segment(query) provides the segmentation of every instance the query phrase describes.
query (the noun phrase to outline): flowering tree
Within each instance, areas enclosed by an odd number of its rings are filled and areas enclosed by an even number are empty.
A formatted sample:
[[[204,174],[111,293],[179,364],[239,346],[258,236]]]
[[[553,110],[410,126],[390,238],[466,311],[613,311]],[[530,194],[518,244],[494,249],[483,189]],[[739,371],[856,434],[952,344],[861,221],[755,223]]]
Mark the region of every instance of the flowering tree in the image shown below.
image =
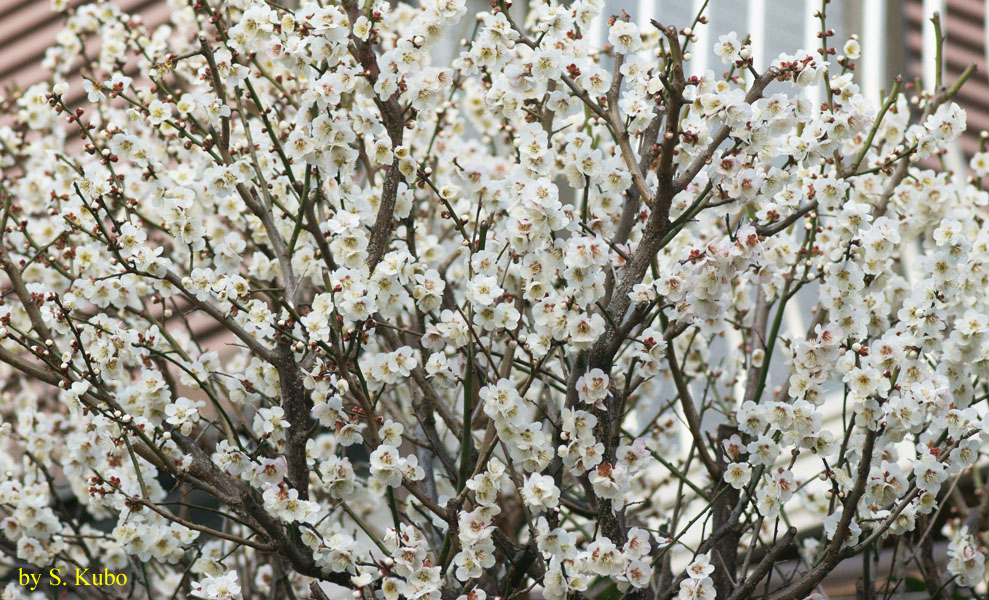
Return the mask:
[[[989,423],[980,407],[989,396],[989,194],[981,190],[989,155],[975,156],[972,178],[926,168],[965,127],[965,114],[951,100],[967,76],[924,92],[895,82],[877,107],[865,100],[852,78],[859,42],[833,48],[822,5],[820,47],[780,56],[760,73],[737,35],[722,36],[715,47],[727,72],[686,76],[702,15],[681,29],[657,22],[642,30],[622,15],[611,17],[606,48],[589,47],[583,35],[603,10],[600,0],[534,2],[524,17],[502,0],[474,19],[461,0],[428,0],[418,8],[381,1],[304,2],[295,10],[260,0],[173,2],[172,24],[151,31],[107,2],[67,10],[67,26],[45,58],[54,78],[9,98],[1,131],[2,413],[1,548],[13,570],[104,569],[130,575],[125,589],[79,588],[80,594],[158,598],[325,597],[341,593],[371,599],[602,598],[708,600],[802,600],[841,562],[857,555],[867,573],[892,551],[884,588],[866,578],[865,595],[903,590],[905,573],[919,571],[931,595],[968,590],[984,581],[989,494],[962,495],[958,481],[979,481]],[[82,64],[86,100],[70,106],[69,73]],[[468,34],[453,62],[434,65],[460,31]],[[805,316],[806,333],[781,329],[787,310]],[[933,559],[935,535],[949,539],[947,564]],[[31,593],[13,581],[4,598]],[[820,103],[802,91],[824,85]]]

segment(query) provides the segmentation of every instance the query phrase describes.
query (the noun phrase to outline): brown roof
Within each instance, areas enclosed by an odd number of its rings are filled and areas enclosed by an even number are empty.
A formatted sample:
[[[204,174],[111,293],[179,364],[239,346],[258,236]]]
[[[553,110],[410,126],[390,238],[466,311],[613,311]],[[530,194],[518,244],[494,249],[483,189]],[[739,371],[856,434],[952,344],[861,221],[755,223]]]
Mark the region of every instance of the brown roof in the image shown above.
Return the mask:
[[[980,130],[989,130],[989,82],[986,57],[985,16],[985,2],[981,0],[947,0],[945,13],[942,17],[942,28],[946,37],[943,78],[946,84],[950,84],[971,63],[977,64],[977,71],[962,88],[955,100],[966,110],[968,115],[968,128],[961,142],[962,149],[968,156],[978,150]],[[923,23],[931,16],[924,13],[922,0],[912,0],[904,4],[904,16],[906,23],[905,49],[910,55],[910,74],[919,80],[923,71],[922,53],[923,41]]]
[[[63,14],[52,12],[50,0],[0,0],[0,91],[13,84],[25,88],[49,77],[50,73],[41,66],[46,51],[54,42],[57,35],[64,25],[65,18]],[[126,13],[141,16],[145,24],[152,26],[166,22],[171,14],[168,4],[162,0],[117,0],[116,5]],[[78,94],[83,91],[76,71],[68,82]],[[87,54],[92,55],[99,48],[95,40],[87,45]],[[70,6],[75,7],[84,4],[86,0],[70,0]]]

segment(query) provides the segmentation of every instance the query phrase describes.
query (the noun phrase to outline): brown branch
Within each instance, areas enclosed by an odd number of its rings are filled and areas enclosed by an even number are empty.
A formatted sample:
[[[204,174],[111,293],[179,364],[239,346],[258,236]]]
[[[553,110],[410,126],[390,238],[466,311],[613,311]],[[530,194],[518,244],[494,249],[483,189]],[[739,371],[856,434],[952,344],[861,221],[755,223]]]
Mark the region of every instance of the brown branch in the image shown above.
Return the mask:
[[[797,533],[797,529],[791,526],[786,533],[769,551],[763,558],[750,575],[735,590],[728,598],[728,600],[747,600],[755,589],[758,584],[769,572],[775,564],[777,559],[784,549],[790,546]]]
[[[724,541],[716,546],[712,552],[713,563],[715,568],[712,577],[717,597],[727,598],[736,587],[734,579],[737,569],[737,558],[741,532],[737,530],[731,530],[725,537]],[[739,492],[720,477],[713,482],[712,525],[717,529],[730,524],[732,509],[739,502],[740,496]],[[717,470],[722,474],[726,467],[725,453],[722,441],[728,440],[739,431],[737,427],[727,424],[720,424],[717,430]],[[702,441],[697,441],[697,446],[701,445]]]
[[[277,552],[291,563],[294,569],[304,575],[323,579],[347,587],[351,586],[349,574],[343,573],[327,573],[317,566],[310,550],[302,541],[298,527],[291,525],[284,525],[265,510],[262,501],[257,492],[240,480],[234,479],[222,472],[195,441],[174,430],[171,437],[183,452],[190,456],[191,460],[184,470],[176,471],[176,477],[192,484],[220,500],[246,521],[251,528],[262,531],[273,543]]]
[[[20,300],[37,334],[44,341],[53,340],[51,332],[45,323],[37,304],[27,289],[18,266],[12,260],[6,248],[0,243],[0,265],[10,279],[14,292]]]
[[[285,455],[287,464],[287,482],[297,490],[301,499],[308,499],[309,481],[309,471],[306,453],[306,445],[313,422],[311,414],[312,402],[309,392],[305,388],[291,346],[291,340],[283,335],[278,337],[278,358],[275,364],[278,372],[281,396],[281,406],[284,410],[286,419],[289,423],[286,439]]]
[[[807,596],[835,567],[844,557],[842,551],[843,544],[858,503],[864,492],[871,467],[871,463],[877,432],[869,430],[866,435],[860,459],[855,486],[843,503],[842,514],[833,536],[820,563],[798,580],[777,590],[770,595],[768,600],[798,600]]]
[[[31,377],[32,378],[58,387],[63,380],[53,373],[40,365],[30,361],[0,346],[0,361],[5,363]]]
[[[167,271],[163,278],[181,291],[188,301],[207,314],[238,338],[251,350],[261,358],[269,362],[273,363],[278,359],[275,352],[261,343],[229,317],[223,314],[215,305],[199,299],[184,287],[179,276],[171,271]]]
[[[719,481],[721,470],[711,455],[702,432],[701,422],[686,382],[680,369],[674,348],[674,343],[670,342],[667,346],[666,354],[670,369],[679,397],[681,407],[700,459],[714,481]]]
[[[673,186],[675,193],[679,193],[689,185],[712,157],[717,149],[730,135],[731,129],[729,125],[724,125],[712,136],[712,140],[701,154],[696,157],[691,163],[675,180]],[[770,68],[755,79],[746,96],[745,102],[750,104],[760,98],[766,87],[777,77],[778,73],[776,69]]]
[[[738,531],[742,526],[740,520],[743,512],[751,497],[751,492],[757,482],[753,481],[747,490],[743,490],[742,496],[733,509],[727,521],[720,528],[715,528],[712,532],[697,548],[695,555],[704,554],[715,548],[725,536]],[[687,578],[688,574],[685,570],[667,586],[656,595],[657,600],[669,600],[676,592],[681,582]],[[670,556],[667,551],[666,556]]]
[[[750,331],[749,336],[752,341],[751,346],[752,352],[747,355],[752,357],[757,349],[765,353],[768,317],[770,305],[766,298],[764,289],[762,285],[757,285],[756,305],[754,310],[753,321]],[[746,379],[746,387],[743,401],[755,401],[755,397],[759,387],[759,374],[761,367],[751,361]],[[763,361],[770,360],[771,357],[764,356]]]
[[[940,105],[954,97],[962,86],[976,71],[976,66],[973,62],[962,72],[950,88],[942,88],[938,90],[928,103],[920,119],[921,124],[935,112]],[[904,158],[899,163],[896,169],[890,178],[876,206],[874,217],[885,213],[889,202],[895,192],[895,190],[906,176],[911,162]]]
[[[202,55],[206,58],[214,88],[221,103],[226,104],[226,95],[220,78],[219,73],[213,52],[205,36],[200,36],[199,41]],[[230,132],[230,120],[228,116],[223,116],[221,119],[221,130],[219,138],[219,147],[222,153],[229,154]]]
[[[818,205],[818,200],[812,200],[802,205],[791,214],[784,219],[780,221],[764,225],[756,225],[755,229],[758,234],[762,236],[769,236],[774,235],[786,229],[808,213],[816,209]]]
[[[369,240],[366,264],[372,272],[382,257],[388,245],[388,239],[394,226],[393,217],[398,187],[401,177],[399,166],[400,160],[396,157],[386,171],[379,207]],[[403,110],[397,99],[397,93],[386,99],[374,95],[374,102],[378,108],[393,148],[403,144],[404,123]],[[350,38],[350,52],[364,70],[364,75],[372,88],[380,72],[372,45],[351,33]],[[349,22],[354,23],[362,15],[357,0],[344,0],[342,4],[348,16]]]
[[[253,548],[259,551],[266,552],[272,552],[277,548],[274,544],[263,544],[247,538],[227,533],[223,531],[210,528],[184,519],[158,506],[145,498],[129,495],[117,488],[120,493],[130,502],[143,505],[165,518],[187,528],[241,545]]]

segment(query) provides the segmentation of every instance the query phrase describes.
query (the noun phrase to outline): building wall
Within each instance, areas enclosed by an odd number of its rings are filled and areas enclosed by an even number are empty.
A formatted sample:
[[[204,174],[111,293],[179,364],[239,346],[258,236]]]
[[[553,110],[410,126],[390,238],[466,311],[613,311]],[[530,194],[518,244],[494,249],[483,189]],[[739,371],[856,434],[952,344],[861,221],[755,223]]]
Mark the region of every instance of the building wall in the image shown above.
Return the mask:
[[[903,13],[906,26],[906,33],[902,47],[909,57],[908,65],[914,77],[923,77],[925,60],[924,56],[925,38],[924,26],[927,22],[932,8],[940,11],[946,36],[946,47],[944,55],[944,81],[951,84],[969,64],[976,63],[978,71],[960,91],[957,101],[967,110],[969,121],[968,130],[961,143],[962,150],[967,154],[975,152],[978,147],[979,132],[989,129],[989,79],[987,75],[986,50],[987,34],[985,18],[987,3],[982,0],[951,0],[940,2],[914,0],[905,3]]]
[[[8,87],[15,84],[24,88],[47,78],[49,74],[41,66],[46,50],[54,41],[64,22],[63,15],[52,12],[50,0],[0,0],[0,94]],[[157,25],[166,22],[171,12],[165,0],[115,0],[116,4],[129,14],[138,15],[149,25]],[[77,72],[69,82],[75,93],[69,99],[76,100],[82,97],[81,81]],[[86,0],[70,0],[70,6],[78,6]],[[90,46],[90,52],[96,51]]]

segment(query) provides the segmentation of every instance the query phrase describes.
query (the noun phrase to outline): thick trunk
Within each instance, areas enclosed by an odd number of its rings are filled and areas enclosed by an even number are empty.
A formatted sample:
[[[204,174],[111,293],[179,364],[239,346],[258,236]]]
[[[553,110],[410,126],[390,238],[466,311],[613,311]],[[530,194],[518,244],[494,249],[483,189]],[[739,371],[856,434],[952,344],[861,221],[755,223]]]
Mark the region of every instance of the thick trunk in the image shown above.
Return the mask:
[[[740,532],[734,528],[725,535],[724,539],[713,548],[711,562],[715,567],[712,577],[718,598],[728,599],[734,590],[737,567],[737,556],[740,539]],[[739,492],[722,480],[714,483],[715,487],[713,509],[713,527],[715,532],[728,523],[733,509],[739,501]],[[727,463],[722,442],[738,432],[738,428],[723,423],[718,429],[717,466],[722,473]]]

